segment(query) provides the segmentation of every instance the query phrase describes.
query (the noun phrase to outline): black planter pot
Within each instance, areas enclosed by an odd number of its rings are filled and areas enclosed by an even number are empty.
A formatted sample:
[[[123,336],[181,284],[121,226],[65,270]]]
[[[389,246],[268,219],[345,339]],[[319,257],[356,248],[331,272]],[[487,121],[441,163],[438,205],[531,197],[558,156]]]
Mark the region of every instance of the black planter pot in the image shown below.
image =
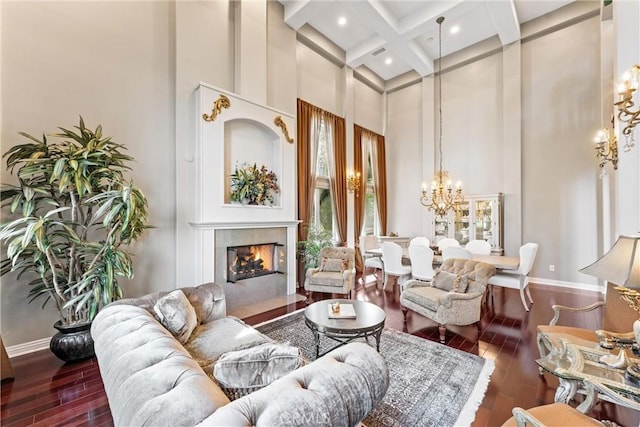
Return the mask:
[[[94,343],[90,332],[91,322],[79,325],[69,326],[64,326],[59,320],[53,326],[59,331],[52,338],[50,342],[50,350],[60,359],[66,362],[74,362],[89,358],[94,356]]]

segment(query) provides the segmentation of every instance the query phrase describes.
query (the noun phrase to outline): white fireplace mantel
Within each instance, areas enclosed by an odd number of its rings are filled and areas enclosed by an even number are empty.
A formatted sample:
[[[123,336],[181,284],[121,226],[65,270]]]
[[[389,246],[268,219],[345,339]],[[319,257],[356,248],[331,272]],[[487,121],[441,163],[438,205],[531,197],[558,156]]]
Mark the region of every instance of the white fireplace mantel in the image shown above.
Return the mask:
[[[228,304],[254,303],[258,300],[287,296],[296,293],[296,272],[297,212],[296,171],[295,117],[267,106],[263,106],[232,93],[201,83],[196,91],[194,144],[187,147],[185,158],[189,172],[178,191],[194,195],[181,205],[189,234],[189,244],[181,247],[178,254],[180,267],[196,283],[216,282],[222,284],[228,296]],[[226,248],[238,244],[264,243],[263,238],[286,245],[286,273],[241,280],[235,283],[227,283]],[[280,191],[276,196],[272,206],[246,205],[232,201],[230,195],[230,174],[243,164],[264,166],[276,174]]]
[[[195,229],[234,229],[257,228],[265,228],[288,227],[296,227],[301,221],[297,220],[292,221],[274,221],[252,222],[190,222],[191,227]]]

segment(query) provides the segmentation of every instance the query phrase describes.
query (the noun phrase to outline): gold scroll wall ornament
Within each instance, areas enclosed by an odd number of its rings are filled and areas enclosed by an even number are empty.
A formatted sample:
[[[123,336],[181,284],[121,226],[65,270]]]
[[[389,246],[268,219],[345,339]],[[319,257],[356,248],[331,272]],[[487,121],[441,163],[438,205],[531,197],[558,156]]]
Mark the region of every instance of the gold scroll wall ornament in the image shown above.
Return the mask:
[[[230,108],[230,101],[228,97],[222,94],[218,98],[215,102],[210,116],[205,113],[201,116],[204,120],[209,122],[214,121],[221,112],[223,108]]]
[[[288,129],[286,124],[280,115],[279,115],[275,117],[274,122],[275,125],[281,128],[285,138],[288,142],[293,144],[294,143],[294,139],[289,135]]]

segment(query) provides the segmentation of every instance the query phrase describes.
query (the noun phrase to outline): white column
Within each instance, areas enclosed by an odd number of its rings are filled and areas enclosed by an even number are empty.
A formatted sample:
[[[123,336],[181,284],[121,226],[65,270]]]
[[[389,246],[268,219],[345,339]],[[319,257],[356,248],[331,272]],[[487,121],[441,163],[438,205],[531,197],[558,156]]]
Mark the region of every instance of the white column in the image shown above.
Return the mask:
[[[344,106],[343,117],[345,118],[346,148],[346,169],[353,172],[354,158],[354,151],[353,146],[354,140],[354,80],[353,69],[345,65],[343,68],[345,88],[344,95]],[[347,246],[354,247],[355,239],[354,235],[355,231],[355,192],[353,193],[347,193],[347,233],[346,240]],[[363,193],[360,197],[364,197]]]
[[[503,48],[503,118],[502,139],[503,153],[504,211],[509,213],[504,223],[503,237],[505,254],[516,255],[522,243],[523,236],[522,227],[522,127],[522,105],[521,94],[522,90],[521,51],[521,42],[517,41]]]
[[[436,156],[436,135],[435,131],[436,125],[436,119],[435,110],[436,106],[435,91],[435,81],[434,74],[432,74],[422,79],[422,178],[420,185],[424,182],[429,190],[431,187],[431,180],[436,169],[435,162],[437,161]],[[432,240],[435,234],[433,227],[432,216],[424,206],[422,218],[422,235]],[[415,188],[416,199],[420,197],[422,188]]]

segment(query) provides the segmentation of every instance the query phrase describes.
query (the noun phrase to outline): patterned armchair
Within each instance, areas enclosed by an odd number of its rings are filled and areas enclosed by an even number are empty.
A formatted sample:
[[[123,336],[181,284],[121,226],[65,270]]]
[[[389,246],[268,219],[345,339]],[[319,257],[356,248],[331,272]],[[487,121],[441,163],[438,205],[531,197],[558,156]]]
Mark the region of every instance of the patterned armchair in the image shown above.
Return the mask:
[[[489,278],[496,273],[495,267],[478,261],[454,258],[444,261],[432,282],[413,280],[406,281],[400,299],[405,323],[408,310],[416,312],[438,323],[441,343],[445,342],[446,325],[462,325],[479,324],[482,302]]]
[[[333,293],[349,295],[355,281],[355,249],[344,247],[326,247],[321,249],[318,265],[318,268],[307,269],[304,287],[308,295],[312,292],[318,292]]]

